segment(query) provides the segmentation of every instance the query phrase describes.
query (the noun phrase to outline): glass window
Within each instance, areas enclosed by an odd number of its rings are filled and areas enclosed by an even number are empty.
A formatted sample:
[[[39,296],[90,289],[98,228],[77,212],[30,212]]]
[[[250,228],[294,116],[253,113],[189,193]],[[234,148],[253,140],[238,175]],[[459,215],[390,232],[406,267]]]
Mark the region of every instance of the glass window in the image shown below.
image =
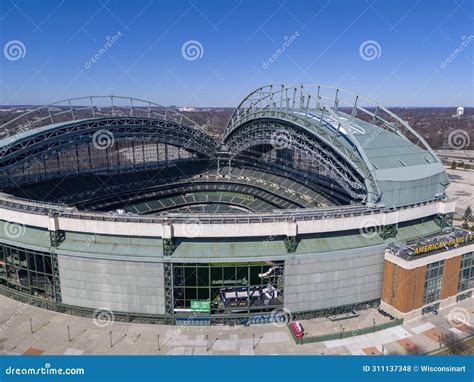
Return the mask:
[[[209,288],[198,288],[197,291],[197,298],[200,300],[209,300],[210,291]]]
[[[196,280],[196,268],[194,267],[186,267],[184,268],[185,272],[185,285],[188,286],[195,286],[197,285]]]
[[[223,285],[222,268],[220,267],[212,267],[211,265],[211,285],[214,286],[219,286]]]
[[[177,287],[177,289],[175,286],[174,291],[174,298],[178,300],[183,299],[184,299],[184,288]]]
[[[426,304],[439,300],[441,292],[443,276],[444,268],[444,261],[439,261],[427,265],[426,272],[424,288],[424,299],[423,303]]]
[[[178,265],[173,267],[174,271],[173,272],[174,277],[173,278],[175,287],[176,286],[182,286],[185,284],[184,275],[184,268],[181,266]]]
[[[197,283],[198,281],[197,285],[201,287],[208,287],[209,285],[209,268],[207,267],[201,267],[197,269],[197,279],[198,277]]]
[[[260,285],[262,281],[260,277],[259,276],[262,272],[262,267],[260,266],[254,266],[250,268],[250,284],[253,285]]]
[[[6,267],[5,256],[5,252],[6,252],[3,246],[0,246],[0,279],[6,280]],[[5,281],[1,282],[4,283],[5,283]]]
[[[197,298],[197,293],[196,288],[185,288],[185,299],[188,300],[196,300]]]
[[[236,278],[235,267],[225,267],[224,269],[223,267],[224,273],[224,284],[227,285],[231,285],[235,284],[236,280]]]
[[[52,273],[51,260],[51,253],[29,250],[4,244],[0,244],[1,251],[0,262],[0,278],[4,278],[4,283],[11,287],[19,289],[25,292],[28,292],[37,296],[51,300],[54,296],[54,278]]]
[[[44,272],[45,270],[43,259],[43,256],[39,255],[40,254],[36,254],[34,255],[35,259],[35,269],[39,272]]]
[[[173,295],[175,308],[191,308],[191,300],[208,300],[211,304],[211,313],[225,313],[227,309],[242,312],[246,310],[259,311],[270,311],[283,303],[283,292],[284,262],[280,261],[263,265],[252,265],[247,263],[237,264],[173,264],[173,275],[174,285]]]
[[[249,267],[239,267],[238,269],[237,267],[237,272],[236,279],[237,277],[237,282],[239,282],[243,285],[249,285],[249,276],[248,278]]]
[[[460,272],[458,286],[458,292],[470,289],[474,287],[474,252],[470,252],[462,255]]]

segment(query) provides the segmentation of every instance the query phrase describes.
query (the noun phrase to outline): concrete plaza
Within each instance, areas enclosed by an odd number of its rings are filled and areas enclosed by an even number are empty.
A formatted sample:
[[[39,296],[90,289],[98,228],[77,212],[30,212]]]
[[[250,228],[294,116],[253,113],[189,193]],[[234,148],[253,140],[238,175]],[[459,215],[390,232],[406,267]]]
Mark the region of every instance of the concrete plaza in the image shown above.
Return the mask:
[[[439,336],[442,332],[451,331],[464,338],[472,334],[472,327],[474,319],[474,301],[469,299],[449,308],[440,311],[437,316],[430,314],[395,327],[359,336],[303,345],[296,345],[285,325],[269,324],[246,327],[240,326],[219,326],[203,327],[133,324],[110,321],[95,321],[91,319],[67,315],[36,308],[0,295],[0,354],[47,354],[51,355],[110,354],[211,355],[276,355],[280,354],[333,355],[367,354],[372,355],[394,353],[405,354],[407,349],[415,343],[427,352],[440,349]],[[327,319],[318,319],[301,322],[312,336],[322,334],[315,329],[333,331],[342,324],[351,330],[367,325],[372,325],[372,312],[368,311],[356,318],[332,323]]]

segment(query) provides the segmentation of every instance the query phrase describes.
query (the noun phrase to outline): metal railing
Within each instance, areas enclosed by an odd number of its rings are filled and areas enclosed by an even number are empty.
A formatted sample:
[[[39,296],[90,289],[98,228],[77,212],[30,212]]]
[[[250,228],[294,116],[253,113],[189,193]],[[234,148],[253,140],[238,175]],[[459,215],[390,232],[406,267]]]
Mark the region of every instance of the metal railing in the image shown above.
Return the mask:
[[[238,214],[226,213],[164,213],[158,216],[149,216],[128,214],[122,215],[114,213],[86,212],[80,211],[73,207],[67,207],[46,203],[39,203],[15,197],[5,194],[0,194],[0,206],[10,210],[31,212],[32,214],[49,215],[87,220],[118,222],[153,223],[165,224],[176,223],[189,223],[189,221],[198,221],[204,224],[240,224],[295,221],[308,220],[319,220],[350,217],[370,215],[381,213],[394,212],[429,205],[440,201],[439,199],[400,207],[370,207],[363,205],[337,206],[326,208],[315,208],[276,210],[270,212],[254,213],[247,213],[243,212]]]
[[[352,337],[375,332],[397,326],[402,325],[404,321],[403,317],[402,319],[395,319],[395,320],[380,324],[357,329],[353,330],[344,331],[335,333],[323,334],[315,336],[305,336],[301,338],[297,338],[288,323],[288,329],[292,336],[292,337],[296,344],[302,345],[306,343],[311,343],[327,341],[340,339]]]
[[[404,137],[411,136],[413,143],[430,153],[436,161],[440,162],[439,158],[426,142],[407,122],[385,107],[373,100],[350,91],[333,86],[318,84],[294,85],[287,86],[283,85],[268,85],[257,89],[248,95],[233,112],[225,131],[225,138],[244,121],[259,113],[266,111],[277,111],[310,119],[316,124],[322,125],[330,122],[334,123],[339,131],[342,126],[346,132],[352,139],[352,132],[361,128],[354,123],[356,118],[361,119]]]
[[[176,110],[150,101],[129,97],[110,95],[112,96],[89,96],[69,99],[48,104],[23,113],[17,117],[0,126],[0,131],[7,132],[7,136],[25,132],[37,128],[53,124],[92,118],[119,117],[134,117],[155,118],[167,120],[180,124],[185,124],[200,130],[206,132],[202,126]]]

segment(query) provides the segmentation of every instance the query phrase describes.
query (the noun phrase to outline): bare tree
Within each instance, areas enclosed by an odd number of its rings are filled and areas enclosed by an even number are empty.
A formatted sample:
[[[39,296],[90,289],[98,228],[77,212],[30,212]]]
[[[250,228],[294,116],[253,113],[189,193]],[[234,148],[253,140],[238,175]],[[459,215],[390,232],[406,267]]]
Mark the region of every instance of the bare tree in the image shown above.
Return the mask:
[[[396,351],[389,351],[387,354],[387,355],[394,356],[402,355],[400,352]]]
[[[441,341],[446,347],[448,352],[451,354],[456,355],[463,354],[467,353],[468,349],[468,348],[467,344],[462,341],[459,336],[454,333],[450,331],[447,332],[442,334]]]
[[[416,344],[412,344],[414,345],[407,347],[406,352],[410,355],[422,355],[426,353],[426,351],[423,347]]]

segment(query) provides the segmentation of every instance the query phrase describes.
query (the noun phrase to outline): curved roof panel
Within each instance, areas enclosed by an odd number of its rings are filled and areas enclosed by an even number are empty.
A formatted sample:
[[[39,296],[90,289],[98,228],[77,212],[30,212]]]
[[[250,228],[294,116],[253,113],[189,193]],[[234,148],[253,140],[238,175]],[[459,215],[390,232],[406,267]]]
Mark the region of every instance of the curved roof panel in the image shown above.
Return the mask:
[[[234,111],[225,131],[222,150],[231,141],[236,132],[259,120],[274,121],[299,128],[311,137],[329,153],[336,166],[347,168],[349,172],[355,170],[362,187],[367,189],[367,203],[398,206],[432,200],[443,196],[449,182],[442,163],[431,148],[406,122],[379,104],[350,92],[321,85],[301,86],[276,86],[270,85],[258,89],[248,95]],[[0,140],[1,158],[7,167],[7,157],[26,151],[28,146],[45,145],[41,140],[58,140],[53,135],[65,128],[96,129],[101,127],[90,124],[105,123],[115,124],[119,118],[124,129],[129,125],[131,129],[127,134],[136,136],[148,129],[148,134],[154,133],[151,122],[162,121],[167,126],[171,123],[186,131],[182,138],[183,147],[194,147],[197,152],[219,156],[218,144],[203,128],[174,110],[150,102],[124,97],[86,97],[65,101],[33,110],[21,115],[3,126],[8,131],[17,133]],[[73,144],[64,137],[61,144]],[[81,139],[91,139],[83,134],[80,130]],[[241,141],[236,141],[233,146],[243,145]]]
[[[275,118],[288,121],[312,132],[316,138],[337,149],[346,162],[358,168],[365,177],[370,201],[391,206],[414,203],[433,199],[442,196],[449,182],[442,163],[422,137],[417,133],[403,120],[387,109],[373,101],[353,93],[336,88],[322,85],[299,86],[269,85],[258,89],[248,95],[235,110],[225,131],[224,142],[231,140],[234,133],[240,128],[259,119]]]

